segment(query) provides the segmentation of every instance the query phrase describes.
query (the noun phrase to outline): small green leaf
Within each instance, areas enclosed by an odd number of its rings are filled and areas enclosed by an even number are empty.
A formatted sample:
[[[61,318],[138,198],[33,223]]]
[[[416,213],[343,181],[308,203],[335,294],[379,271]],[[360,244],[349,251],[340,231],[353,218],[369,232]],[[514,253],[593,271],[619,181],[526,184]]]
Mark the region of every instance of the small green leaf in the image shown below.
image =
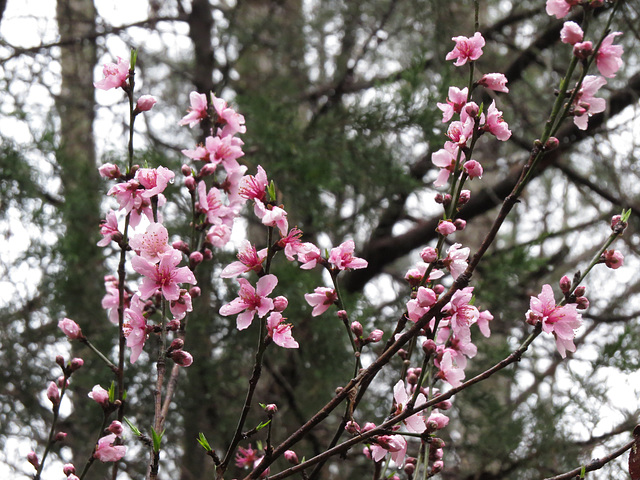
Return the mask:
[[[268,191],[270,201],[276,201],[276,196],[275,185],[273,181],[272,179],[267,189],[267,193]]]
[[[137,427],[134,426],[128,419],[129,418],[124,417],[123,419],[125,422],[129,427],[133,433],[135,435],[139,437],[143,435],[142,434]]]
[[[112,403],[115,401],[115,385],[114,381],[112,381],[108,391],[109,402]]]
[[[581,469],[580,476],[581,479],[585,478],[586,472],[586,467],[584,464]]]
[[[256,431],[258,431],[262,429],[266,426],[271,422],[271,419],[270,419],[266,421],[261,423],[256,427]]]
[[[130,57],[130,68],[131,70],[135,69],[136,64],[137,60],[137,49],[133,49],[132,47]]]
[[[159,452],[162,438],[165,432],[165,430],[163,430],[159,435],[152,427],[151,432],[152,430],[152,434],[153,448],[155,453]]]
[[[200,445],[208,452],[212,451],[212,449],[205,436],[203,432],[199,432],[199,436],[197,440]]]
[[[123,393],[123,400],[126,400],[127,396],[127,393],[126,389]]]
[[[624,209],[621,215],[621,221],[626,222],[627,222],[630,217],[631,213],[632,213],[630,208],[625,211]]]
[[[479,111],[478,112],[477,117],[481,117],[479,116],[483,113],[484,107],[484,103],[482,102],[479,107]]]

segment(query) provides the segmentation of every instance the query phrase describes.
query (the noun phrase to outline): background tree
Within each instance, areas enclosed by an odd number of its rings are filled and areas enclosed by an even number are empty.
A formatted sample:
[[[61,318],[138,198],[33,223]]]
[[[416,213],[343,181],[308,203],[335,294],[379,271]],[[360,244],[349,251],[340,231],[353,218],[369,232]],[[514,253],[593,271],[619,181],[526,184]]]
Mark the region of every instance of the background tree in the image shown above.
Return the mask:
[[[430,154],[441,146],[444,127],[436,103],[445,100],[448,85],[467,83],[444,59],[452,36],[473,33],[472,2],[440,2],[423,0],[313,1],[300,0],[228,2],[208,0],[149,2],[144,12],[129,4],[102,5],[85,0],[57,1],[57,11],[33,12],[40,36],[34,40],[11,29],[19,14],[10,0],[2,17],[2,87],[0,212],[8,241],[19,222],[28,227],[29,247],[8,250],[0,257],[11,286],[3,307],[0,442],[18,438],[41,439],[50,412],[32,393],[41,391],[52,375],[53,353],[65,348],[54,325],[62,314],[74,318],[105,347],[115,337],[100,306],[103,275],[115,270],[95,247],[103,187],[96,176],[96,144],[99,163],[125,158],[123,99],[101,94],[95,119],[92,69],[117,55],[128,56],[129,47],[139,48],[139,84],[143,93],[157,94],[162,101],[138,123],[144,149],[137,161],[177,167],[185,160],[179,152],[202,139],[178,127],[190,90],[212,91],[232,101],[247,118],[246,161],[252,174],[262,164],[277,182],[279,199],[289,205],[293,221],[310,239],[326,248],[354,236],[370,268],[354,271],[343,281],[352,313],[367,329],[381,328],[388,334],[409,292],[402,277],[419,249],[435,239],[440,212],[433,204],[435,171]],[[480,389],[466,391],[456,399],[445,478],[534,478],[570,469],[592,455],[596,445],[617,446],[637,420],[637,404],[611,413],[611,383],[602,382],[608,368],[625,374],[637,370],[637,270],[631,258],[624,286],[596,273],[587,284],[591,305],[575,358],[561,363],[551,342],[541,342],[526,359]],[[527,330],[522,317],[541,285],[578,270],[607,233],[606,221],[624,206],[635,212],[625,238],[627,253],[638,253],[635,114],[640,86],[637,56],[639,2],[626,0],[616,21],[628,66],[609,82],[608,111],[593,117],[584,133],[568,122],[558,135],[560,145],[536,172],[537,177],[475,280],[480,301],[495,314],[492,339],[472,362],[477,371],[501,358]],[[477,65],[479,72],[506,71],[511,93],[494,95],[515,135],[505,145],[483,138],[475,156],[486,168],[461,216],[470,222],[463,241],[473,247],[481,239],[492,210],[515,184],[521,162],[540,130],[571,48],[558,42],[562,23],[544,15],[544,1],[488,1],[481,2],[481,30],[490,46]],[[225,448],[234,429],[236,408],[229,400],[243,397],[251,362],[248,336],[239,335],[232,322],[216,313],[235,291],[215,278],[233,256],[220,253],[213,266],[198,275],[203,294],[190,318],[186,342],[197,361],[182,373],[166,445],[174,445],[167,472],[184,480],[207,478],[210,461],[193,441],[202,430],[217,448]],[[309,292],[323,280],[291,270],[278,276],[291,301],[288,311],[303,349],[270,356],[258,399],[280,405],[276,435],[283,438],[321,406],[352,373],[345,339],[338,340],[336,318],[312,319],[300,293]],[[141,402],[128,406],[127,416],[144,422],[145,386],[152,370],[146,356],[126,373]],[[93,436],[98,423],[88,412],[72,417],[70,443],[79,463],[87,456],[86,439]],[[328,442],[341,418],[333,416],[300,447],[299,456],[320,452]],[[322,469],[323,478],[361,478],[370,467],[362,460]],[[79,409],[98,374],[100,366],[88,361],[73,406]],[[379,399],[361,407],[364,415],[385,417],[385,389],[395,378],[379,380]],[[184,190],[178,180],[171,193],[185,212]],[[184,232],[183,217],[176,211],[173,233]],[[9,455],[4,461],[23,471],[22,459]],[[131,477],[141,476],[131,461]],[[487,106],[494,98],[476,98]],[[262,421],[257,410],[250,421]]]

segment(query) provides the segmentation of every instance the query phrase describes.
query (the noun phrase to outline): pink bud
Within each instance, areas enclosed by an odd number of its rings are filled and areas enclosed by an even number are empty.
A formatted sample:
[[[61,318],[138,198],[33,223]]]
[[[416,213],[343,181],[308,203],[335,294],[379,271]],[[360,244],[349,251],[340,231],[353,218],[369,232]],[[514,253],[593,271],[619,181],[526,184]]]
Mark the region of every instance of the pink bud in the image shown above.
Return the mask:
[[[384,334],[383,330],[378,329],[374,329],[365,340],[369,342],[375,343],[379,342],[382,338]]]
[[[445,410],[443,411],[449,410],[452,406],[452,402],[449,400],[445,400],[435,405],[435,407],[441,410]]]
[[[265,412],[270,415],[277,413],[278,409],[276,404],[267,404],[264,408]]]
[[[584,296],[586,292],[586,287],[584,286],[579,286],[575,289],[574,293],[577,297],[582,296]]]
[[[604,252],[604,258],[606,266],[612,269],[616,269],[620,267],[624,264],[624,257],[622,253],[616,250],[608,250]]]
[[[426,263],[431,263],[437,260],[437,251],[435,248],[431,247],[425,247],[420,254],[422,260]]]
[[[31,463],[37,471],[39,468],[39,460],[36,453],[32,451],[27,454],[27,460]]]
[[[71,372],[74,372],[80,368],[84,365],[84,363],[83,359],[79,358],[73,358],[70,363],[69,367]]]
[[[567,293],[570,291],[571,287],[571,283],[572,283],[568,276],[565,275],[560,279],[559,284],[560,288],[563,293]]]
[[[481,178],[483,173],[483,169],[480,163],[475,160],[470,160],[464,163],[463,167],[465,171],[468,175],[470,179],[477,178]]]
[[[444,467],[444,464],[442,460],[438,460],[432,464],[431,473],[434,474],[438,473],[442,471]]]
[[[433,339],[426,339],[422,344],[422,348],[425,354],[428,355],[432,356],[436,353],[437,349],[437,345]]]
[[[63,471],[64,475],[68,476],[76,473],[76,470],[74,465],[72,464],[65,464],[63,467]]]
[[[555,137],[550,137],[547,141],[544,146],[544,150],[547,151],[551,151],[555,149],[559,146],[559,140]]]
[[[534,326],[538,324],[543,318],[542,314],[538,312],[529,310],[527,313],[526,318],[527,323]]]
[[[582,41],[584,33],[580,26],[576,23],[572,21],[569,21],[564,23],[563,27],[560,33],[561,42],[568,44],[574,45],[577,43]]]
[[[290,463],[294,465],[300,464],[296,453],[292,450],[286,450],[284,454],[285,459]]]
[[[376,428],[376,426],[375,424],[371,422],[367,422],[362,429],[362,432],[365,433],[375,428]]]
[[[63,375],[58,377],[56,382],[57,382],[58,387],[61,388],[65,387],[66,388],[69,384],[69,380]]]
[[[62,331],[70,340],[79,339],[83,338],[81,329],[78,324],[74,321],[68,318],[63,318],[58,322],[58,326]]]
[[[47,394],[47,398],[51,401],[54,406],[57,406],[60,402],[60,395],[58,387],[55,382],[50,382],[49,386],[48,386],[46,394]]]
[[[348,321],[348,313],[345,311],[347,310],[340,310],[336,312],[337,317],[342,320],[344,321]]]
[[[509,93],[509,89],[505,86],[508,81],[505,75],[501,73],[490,73],[484,75],[478,82],[479,85],[482,85],[491,90],[505,93]]]
[[[201,291],[200,287],[194,286],[189,289],[189,294],[193,300],[193,298],[195,298],[199,297],[201,295]]]
[[[184,176],[188,176],[192,175],[192,170],[190,166],[186,164],[183,164],[181,168],[181,171]]]
[[[281,312],[285,310],[287,308],[288,304],[288,300],[286,297],[282,296],[278,296],[273,299],[274,306],[274,310],[277,312]]]
[[[65,432],[59,432],[55,435],[54,440],[54,441],[58,442],[62,442],[66,439],[67,435],[67,433]]]
[[[184,341],[178,337],[171,342],[169,349],[169,351],[178,350],[182,349],[184,346]]]
[[[195,268],[198,265],[203,261],[204,257],[202,253],[198,251],[197,251],[190,253],[189,260],[189,265],[191,269]]]
[[[190,250],[188,244],[182,240],[178,240],[173,242],[172,245],[173,248],[182,252],[188,255],[190,254]]]
[[[440,447],[436,449],[430,449],[429,454],[429,460],[436,461],[441,460],[443,456],[443,451]]]
[[[583,42],[574,44],[573,52],[574,56],[582,60],[586,59],[593,54],[593,45],[591,41],[587,41]]]
[[[115,420],[109,425],[108,429],[109,431],[117,436],[121,436],[124,430],[123,426],[120,421]]]
[[[55,360],[56,364],[63,368],[65,367],[65,361],[63,356],[59,355],[58,354],[55,358]]]
[[[352,434],[356,434],[360,432],[360,426],[354,421],[348,421],[346,425],[345,424],[345,429],[348,433]]]
[[[445,287],[443,285],[439,284],[433,287],[433,290],[437,296],[441,294],[445,291]]]
[[[406,463],[404,467],[404,470],[407,475],[411,478],[415,472],[416,466],[415,464],[407,463]]]
[[[185,178],[185,185],[189,191],[195,191],[196,189],[196,181],[194,177],[192,176],[190,176]]]
[[[178,365],[184,367],[189,367],[193,363],[193,359],[192,355],[187,352],[183,350],[176,350],[170,354],[170,358]]]
[[[581,296],[576,298],[577,309],[582,310],[587,310],[589,306],[589,302],[588,298],[584,296]]]
[[[117,179],[121,177],[121,173],[118,166],[110,163],[106,163],[99,167],[99,173],[103,178],[112,179]]]
[[[103,388],[99,385],[95,385],[90,393],[87,395],[91,398],[104,408],[109,406],[109,395],[108,391]]]
[[[436,231],[442,235],[446,236],[456,231],[456,227],[455,226],[451,221],[446,221],[448,220],[443,221],[441,220],[437,228],[436,227]]]
[[[471,195],[469,190],[462,190],[459,197],[458,201],[458,205],[463,205],[467,203],[470,199],[470,195]]]
[[[136,109],[141,112],[149,111],[154,106],[157,101],[153,96],[149,95],[142,95],[138,100],[136,105]]]
[[[419,377],[414,373],[409,373],[411,374],[407,374],[406,379],[408,384],[413,385],[415,385],[417,382]]]
[[[356,337],[361,337],[363,333],[363,328],[360,322],[356,321],[355,321],[353,322],[352,322],[350,327],[352,332],[353,332]]]
[[[463,231],[466,226],[466,221],[463,219],[456,219],[454,222],[454,224],[456,228],[457,231]]]
[[[217,164],[213,163],[206,163],[200,170],[199,174],[202,178],[203,177],[209,176],[215,174],[217,168]]]
[[[479,106],[474,102],[468,102],[463,108],[463,110],[469,117],[474,118],[478,115],[479,111]]]
[[[203,259],[204,261],[208,261],[212,259],[213,258],[213,254],[211,250],[209,248],[205,248],[203,252]]]

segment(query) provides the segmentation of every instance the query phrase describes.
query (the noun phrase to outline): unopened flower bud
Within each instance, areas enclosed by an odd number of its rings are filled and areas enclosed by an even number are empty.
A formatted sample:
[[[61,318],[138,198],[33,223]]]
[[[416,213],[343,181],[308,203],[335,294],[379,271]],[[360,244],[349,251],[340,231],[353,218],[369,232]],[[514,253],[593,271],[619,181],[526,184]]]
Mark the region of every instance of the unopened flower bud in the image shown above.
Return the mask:
[[[183,164],[181,167],[181,173],[186,177],[191,176],[192,174],[192,170],[190,166],[186,164]]]
[[[190,176],[185,178],[185,185],[189,191],[195,191],[196,189],[196,181],[194,177],[192,176]]]
[[[586,287],[584,286],[579,286],[575,289],[574,293],[577,297],[582,296],[584,296],[586,292]]]
[[[432,290],[438,295],[442,294],[444,292],[445,288],[443,285],[439,284],[437,285],[435,285]]]
[[[384,334],[383,330],[378,329],[374,329],[369,335],[365,340],[365,341],[373,343],[375,343],[379,342],[382,338]]]
[[[466,226],[466,221],[462,219],[456,219],[454,222],[454,226],[455,226],[457,231],[463,231]]]
[[[120,178],[122,174],[117,165],[109,163],[107,163],[98,168],[99,173],[103,178],[112,179],[116,179]]]
[[[342,320],[344,321],[348,321],[348,313],[345,311],[347,310],[338,310],[336,313],[337,317]]]
[[[91,398],[104,408],[109,407],[109,395],[108,391],[103,388],[99,385],[95,385],[88,395],[90,399]]]
[[[198,251],[197,251],[190,253],[189,260],[189,265],[191,269],[195,268],[195,267],[201,263],[202,263],[204,257],[202,253]]]
[[[285,310],[287,308],[288,304],[288,300],[286,297],[282,296],[278,296],[273,299],[274,306],[274,310],[277,312],[281,312]]]
[[[375,424],[371,422],[367,422],[362,428],[361,432],[365,433],[376,428],[376,426]]]
[[[80,368],[84,365],[84,360],[80,358],[73,358],[70,363],[69,367],[71,372],[74,372]]]
[[[27,459],[29,463],[33,465],[36,470],[40,469],[39,468],[39,460],[36,453],[32,451],[27,454]]]
[[[187,352],[183,350],[178,350],[171,352],[170,357],[177,365],[184,367],[188,367],[193,363],[193,359],[192,355]]]
[[[481,178],[483,174],[483,168],[481,164],[475,160],[471,160],[464,163],[463,167],[470,179],[477,178]]]
[[[584,296],[581,296],[576,298],[577,309],[582,310],[587,310],[590,304],[588,298]]]
[[[615,226],[619,223],[620,223],[622,218],[621,215],[614,215],[611,219],[611,229],[614,230]]]
[[[54,406],[57,406],[60,402],[60,395],[58,387],[55,382],[50,382],[49,386],[48,386],[46,394],[47,394],[47,398],[51,401]]]
[[[67,387],[69,384],[69,380],[63,375],[57,378],[56,382],[59,388]]]
[[[416,468],[416,465],[411,463],[406,463],[404,467],[404,470],[407,475],[411,477],[414,473]]]
[[[445,410],[443,411],[449,410],[452,406],[452,402],[449,400],[445,400],[435,405],[435,409],[436,408],[440,410]]]
[[[556,149],[559,145],[559,140],[555,137],[550,137],[547,141],[544,146],[544,150],[546,151],[550,151]]]
[[[397,353],[399,357],[403,360],[407,360],[408,356],[408,352],[404,349],[399,349]]]
[[[444,195],[441,193],[437,193],[434,198],[435,202],[439,204],[442,204],[444,201]]]
[[[187,243],[181,240],[180,240],[172,242],[172,246],[173,248],[182,252],[189,256],[190,253],[190,249]]]
[[[407,374],[406,379],[408,384],[413,385],[415,385],[416,384],[418,380],[418,376],[414,373],[410,373],[412,374]]]
[[[70,340],[83,338],[82,332],[78,324],[74,321],[68,318],[63,318],[58,322],[58,326],[62,331]]]
[[[478,115],[479,111],[479,106],[474,102],[469,102],[463,107],[463,111],[467,113],[469,117],[474,118]]]
[[[66,439],[67,435],[67,433],[65,432],[59,432],[55,435],[54,440],[54,441],[58,442],[62,442]]]
[[[425,247],[420,254],[422,260],[426,263],[431,263],[437,260],[437,251],[435,248],[431,247]]]
[[[346,425],[345,424],[345,429],[348,433],[352,434],[356,434],[360,432],[360,426],[354,421],[348,421]]]
[[[606,250],[603,255],[606,266],[612,269],[616,269],[620,267],[624,264],[624,257],[620,251],[614,250]]]
[[[169,352],[182,349],[184,347],[184,343],[183,339],[179,338],[175,338],[171,343],[169,347]]]
[[[115,420],[113,421],[112,421],[108,428],[108,431],[114,434],[119,437],[120,436],[121,436],[124,431],[123,425],[119,421]]]
[[[201,291],[200,287],[194,286],[189,289],[189,294],[193,300],[193,298],[195,298],[199,297],[201,295]]]
[[[212,175],[216,172],[217,166],[215,163],[207,163],[200,169],[199,176],[204,177]]]
[[[357,337],[361,337],[363,333],[363,328],[360,322],[356,321],[353,321],[350,326],[350,328],[352,332]]]
[[[213,258],[213,254],[211,250],[209,248],[205,248],[203,251],[203,259],[204,261],[208,261],[212,259]]]
[[[284,452],[284,456],[287,461],[292,464],[295,465],[299,464],[299,460],[296,453],[292,450],[288,450]]]
[[[149,111],[154,106],[157,101],[152,95],[142,95],[138,100],[135,108],[137,112],[142,112]]]
[[[573,49],[573,53],[577,58],[582,60],[586,59],[593,54],[593,45],[591,41],[586,41],[584,42],[576,43]]]
[[[436,474],[442,471],[444,467],[444,464],[442,460],[438,460],[432,464],[431,473],[432,474]]]
[[[458,199],[458,205],[460,206],[466,204],[470,200],[470,196],[471,194],[469,190],[462,190]]]
[[[65,363],[64,357],[60,355],[56,355],[55,359],[55,363],[61,367],[63,367],[64,369]]]
[[[445,220],[441,220],[436,230],[440,235],[446,236],[451,234],[456,231],[456,228],[452,221]]]
[[[278,412],[278,408],[276,404],[268,404],[264,407],[264,410],[268,415],[272,415]]]
[[[435,354],[437,350],[437,346],[434,340],[432,339],[426,339],[422,344],[422,348],[425,354],[431,356]]]
[[[563,293],[567,293],[570,291],[572,282],[571,281],[569,277],[565,275],[560,279],[559,284],[560,288]]]
[[[433,461],[437,461],[442,459],[443,457],[443,449],[441,448],[433,448],[429,450],[429,460]]]
[[[533,326],[537,325],[542,319],[543,317],[541,313],[534,311],[531,310],[527,312],[526,319],[527,323]]]
[[[69,463],[70,464],[65,464],[63,467],[63,471],[64,475],[68,476],[76,473],[76,470],[74,465]]]

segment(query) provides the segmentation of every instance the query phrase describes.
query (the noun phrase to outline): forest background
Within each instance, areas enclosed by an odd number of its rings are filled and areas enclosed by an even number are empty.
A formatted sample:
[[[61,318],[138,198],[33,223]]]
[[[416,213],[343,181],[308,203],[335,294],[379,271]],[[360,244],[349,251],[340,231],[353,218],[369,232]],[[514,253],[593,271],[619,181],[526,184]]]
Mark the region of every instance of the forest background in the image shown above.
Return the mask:
[[[138,48],[137,84],[141,93],[157,95],[160,102],[137,123],[137,161],[179,169],[185,159],[180,152],[203,138],[179,125],[190,91],[214,92],[230,101],[246,118],[245,161],[253,173],[258,164],[267,168],[290,212],[290,221],[321,246],[332,246],[352,237],[370,267],[349,273],[343,284],[352,313],[367,329],[389,330],[410,293],[402,277],[422,247],[434,243],[440,210],[434,202],[436,172],[430,154],[441,147],[445,127],[435,103],[444,101],[448,86],[467,82],[444,58],[452,47],[451,36],[473,34],[473,9],[471,1],[383,0],[108,1],[64,0],[56,1],[0,1],[0,227],[2,231],[0,298],[0,459],[15,479],[30,475],[25,452],[45,443],[51,413],[43,390],[54,375],[56,353],[91,358],[79,343],[70,346],[56,326],[60,317],[72,317],[102,350],[111,350],[115,336],[101,306],[105,276],[116,269],[96,244],[107,184],[98,176],[97,165],[126,158],[126,104],[120,92],[94,92],[103,64]],[[532,294],[583,267],[609,233],[608,220],[624,207],[632,209],[630,225],[618,248],[626,254],[626,265],[612,274],[604,268],[588,277],[587,290],[591,305],[577,339],[578,351],[562,361],[550,339],[538,343],[522,361],[456,398],[448,431],[445,479],[541,478],[570,469],[627,441],[639,415],[637,371],[640,366],[638,231],[639,73],[640,1],[626,0],[612,28],[625,33],[616,40],[625,47],[625,66],[606,86],[608,111],[591,119],[585,132],[568,122],[559,132],[560,147],[549,155],[473,280],[484,306],[494,314],[491,339],[480,345],[467,377],[505,357],[529,331],[523,319]],[[480,30],[490,46],[475,67],[482,73],[505,72],[511,93],[495,95],[514,134],[506,144],[484,138],[475,151],[486,173],[473,183],[474,195],[460,215],[470,223],[455,239],[475,249],[495,208],[514,186],[522,163],[547,116],[559,78],[570,56],[570,47],[559,42],[561,22],[545,14],[543,1],[481,1]],[[207,478],[210,461],[193,439],[203,430],[214,443],[230,437],[241,400],[252,363],[250,341],[217,311],[235,295],[215,275],[235,257],[231,248],[198,274],[203,295],[195,305],[186,342],[196,361],[184,371],[168,428],[165,475],[186,480]],[[321,283],[320,273],[303,276],[283,263],[279,283],[290,300],[288,314],[302,348],[270,358],[258,398],[280,405],[278,434],[284,437],[317,410],[351,375],[347,339],[338,339],[335,317],[313,319],[302,295]],[[108,385],[111,376],[96,362],[87,361],[75,381],[63,429],[69,433],[68,443],[57,452],[64,461],[90,456],[96,412],[85,396],[96,383]],[[324,478],[363,478],[371,464],[354,448],[349,464],[338,460],[324,469]],[[170,215],[171,232],[182,233],[187,205],[180,179],[165,194],[178,205]],[[145,355],[126,372],[131,384],[143,386],[152,381],[152,355]],[[363,413],[380,416],[394,378],[382,377]],[[319,452],[336,426],[330,421],[301,444],[300,456]],[[150,409],[151,389],[139,389],[130,417],[143,419]],[[613,463],[597,478],[620,478],[621,463]],[[130,478],[141,478],[141,465],[127,462]],[[247,217],[246,235],[258,237]]]

